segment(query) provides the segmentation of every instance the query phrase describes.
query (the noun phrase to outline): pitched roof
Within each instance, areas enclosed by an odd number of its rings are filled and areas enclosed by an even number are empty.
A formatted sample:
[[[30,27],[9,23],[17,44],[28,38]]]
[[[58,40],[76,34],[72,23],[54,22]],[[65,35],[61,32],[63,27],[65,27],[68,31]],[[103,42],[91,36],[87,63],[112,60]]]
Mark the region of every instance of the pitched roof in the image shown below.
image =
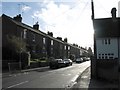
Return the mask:
[[[40,34],[46,37],[48,37],[53,40],[54,40],[63,44],[63,43],[68,45],[72,47],[80,49],[79,47],[76,47],[69,43],[67,43],[63,41],[57,39],[39,30],[35,30],[33,27],[29,26],[28,25],[21,22],[18,22],[12,18],[4,14],[3,13],[2,18],[4,17],[10,20],[17,25],[24,28],[29,30],[38,34]]]
[[[46,37],[48,37],[59,42],[63,43],[63,42],[51,36],[50,36],[47,34],[39,30],[36,30],[32,27],[28,25],[21,22],[19,22],[8,16],[4,14],[3,13],[2,18],[6,18],[13,22],[14,23],[18,26],[22,27],[36,33],[42,35]]]
[[[120,18],[116,18],[115,22],[112,18],[103,18],[101,19],[94,19],[93,22],[95,32],[95,36],[98,37],[120,37],[120,29],[119,31],[120,27]]]

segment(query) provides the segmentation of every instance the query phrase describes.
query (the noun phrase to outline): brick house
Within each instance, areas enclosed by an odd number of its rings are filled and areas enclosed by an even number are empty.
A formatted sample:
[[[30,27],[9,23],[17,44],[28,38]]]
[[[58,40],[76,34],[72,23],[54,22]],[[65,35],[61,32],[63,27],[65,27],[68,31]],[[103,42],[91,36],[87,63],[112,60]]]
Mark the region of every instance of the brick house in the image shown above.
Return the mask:
[[[46,57],[47,58],[51,57],[58,58],[69,58],[71,54],[73,54],[78,58],[80,55],[81,48],[74,46],[70,44],[65,41],[61,40],[63,39],[59,37],[58,38],[54,38],[52,33],[48,32],[48,34],[45,33],[39,30],[39,26],[37,22],[33,27],[27,25],[23,23],[22,24],[22,19],[21,15],[17,15],[16,17],[12,18],[4,14],[2,16],[2,48],[3,58],[2,56],[3,61],[2,61],[4,66],[8,66],[6,65],[10,62],[19,62],[19,59],[13,60],[8,60],[9,58],[10,57],[6,58],[6,53],[9,56],[11,56],[11,51],[10,53],[7,49],[8,46],[7,37],[9,35],[18,37],[26,43],[27,52],[30,52],[32,58],[42,58]]]

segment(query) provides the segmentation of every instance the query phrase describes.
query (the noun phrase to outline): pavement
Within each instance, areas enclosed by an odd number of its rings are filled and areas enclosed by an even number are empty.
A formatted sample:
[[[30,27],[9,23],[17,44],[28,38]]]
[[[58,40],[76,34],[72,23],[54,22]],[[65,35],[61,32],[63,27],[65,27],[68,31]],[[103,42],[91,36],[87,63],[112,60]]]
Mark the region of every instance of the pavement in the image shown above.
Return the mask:
[[[20,70],[9,72],[7,72],[0,74],[0,77],[4,78],[7,77],[13,76],[14,74],[27,72],[38,70],[41,71],[49,70],[49,66],[47,66],[45,67],[34,68],[30,69]]]
[[[106,90],[120,90],[120,86],[119,83],[115,82],[109,82],[105,80],[103,80],[91,79],[90,74],[91,74],[90,71],[90,67],[86,69],[79,77],[76,81],[77,83],[71,88],[69,89],[72,90],[85,90],[83,89],[88,90],[99,90],[97,89]]]

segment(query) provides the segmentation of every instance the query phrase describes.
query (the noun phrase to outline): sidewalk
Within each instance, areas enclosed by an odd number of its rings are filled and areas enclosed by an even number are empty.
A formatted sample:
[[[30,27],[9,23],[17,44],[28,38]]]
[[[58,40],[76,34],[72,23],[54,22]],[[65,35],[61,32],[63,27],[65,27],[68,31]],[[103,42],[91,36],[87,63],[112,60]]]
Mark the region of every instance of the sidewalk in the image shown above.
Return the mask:
[[[91,79],[90,76],[90,67],[86,69],[77,80],[77,83],[70,89],[73,90],[84,90],[82,89],[89,90],[97,90],[95,89],[99,90],[97,89],[105,90],[109,90],[110,89],[111,90],[116,89],[114,90],[118,90],[119,85],[117,84],[119,83],[108,82],[104,80],[105,81],[101,80]]]
[[[9,72],[4,73],[0,74],[0,78],[3,77],[1,78],[9,77],[15,74],[20,73],[28,72],[33,71],[39,70],[40,71],[48,70],[49,68],[49,66],[44,67],[34,68],[29,69],[21,70],[20,70]]]

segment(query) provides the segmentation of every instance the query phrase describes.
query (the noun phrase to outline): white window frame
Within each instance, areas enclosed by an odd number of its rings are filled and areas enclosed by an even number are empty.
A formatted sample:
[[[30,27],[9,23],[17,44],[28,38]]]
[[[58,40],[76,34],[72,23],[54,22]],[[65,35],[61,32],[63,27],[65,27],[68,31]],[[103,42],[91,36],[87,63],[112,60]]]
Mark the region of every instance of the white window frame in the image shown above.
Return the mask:
[[[102,44],[106,45],[110,45],[111,43],[111,39],[109,38],[107,39],[102,40]]]
[[[66,50],[66,44],[64,47],[64,50]]]
[[[46,38],[44,36],[43,41],[44,46],[46,43]]]
[[[27,31],[27,29],[24,29],[24,33],[23,38],[26,39]]]
[[[53,47],[53,40],[51,40],[51,44]]]
[[[70,46],[68,46],[68,50],[70,50]]]

